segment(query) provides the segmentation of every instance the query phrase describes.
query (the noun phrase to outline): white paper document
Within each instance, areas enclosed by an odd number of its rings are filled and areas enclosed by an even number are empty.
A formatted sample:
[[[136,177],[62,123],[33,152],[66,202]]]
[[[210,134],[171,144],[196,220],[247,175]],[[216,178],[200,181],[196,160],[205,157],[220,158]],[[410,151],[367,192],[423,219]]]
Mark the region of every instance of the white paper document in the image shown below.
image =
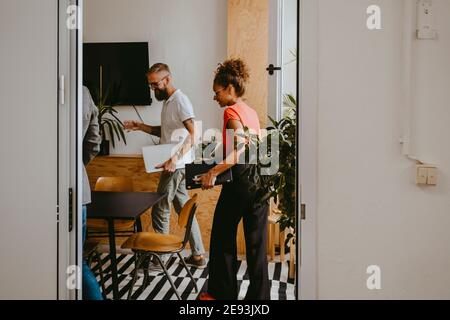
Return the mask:
[[[181,144],[163,144],[161,145],[155,145],[143,147],[143,156],[147,174],[148,173],[151,173],[163,171],[163,169],[157,169],[156,166],[162,164],[168,160],[181,148]],[[191,163],[195,160],[193,159],[194,153],[192,149],[187,152],[183,158],[177,163],[176,168],[179,169],[184,169],[186,163]]]

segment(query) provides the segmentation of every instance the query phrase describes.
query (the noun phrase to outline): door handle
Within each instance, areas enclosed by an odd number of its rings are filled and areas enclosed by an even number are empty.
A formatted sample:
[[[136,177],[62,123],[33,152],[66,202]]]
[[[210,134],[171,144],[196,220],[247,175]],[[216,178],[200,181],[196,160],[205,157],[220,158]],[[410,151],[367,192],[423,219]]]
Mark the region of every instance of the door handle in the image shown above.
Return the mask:
[[[276,67],[272,64],[271,63],[268,67],[267,69],[266,67],[266,71],[268,71],[269,75],[273,75],[275,71],[279,71],[282,70],[281,67]]]
[[[69,209],[68,216],[69,232],[71,232],[73,228],[73,189],[71,188],[69,188],[69,198],[68,203]]]

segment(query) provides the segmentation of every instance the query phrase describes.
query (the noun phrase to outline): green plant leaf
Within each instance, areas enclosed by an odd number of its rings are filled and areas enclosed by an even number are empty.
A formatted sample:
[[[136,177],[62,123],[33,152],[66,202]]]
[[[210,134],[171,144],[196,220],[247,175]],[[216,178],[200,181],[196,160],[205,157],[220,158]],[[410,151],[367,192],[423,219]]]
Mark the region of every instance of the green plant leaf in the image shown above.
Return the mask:
[[[121,141],[121,139],[117,124],[118,123],[112,123],[112,126],[116,135],[118,139],[118,141]]]
[[[121,136],[124,142],[124,144],[127,144],[126,138],[123,128],[123,126],[119,126],[118,128]]]
[[[296,185],[296,150],[295,146],[297,133],[296,110],[296,100],[293,95],[285,95],[284,102],[293,108],[291,114],[282,118],[278,121],[270,117],[268,117],[273,126],[267,129],[267,136],[263,139],[252,140],[258,150],[258,155],[260,149],[263,148],[271,155],[279,158],[279,169],[277,173],[270,176],[261,175],[261,171],[264,167],[260,162],[251,169],[245,172],[251,185],[249,189],[255,196],[255,206],[259,207],[267,204],[272,197],[282,214],[279,221],[281,229],[291,228],[295,231],[296,203],[295,195]],[[272,149],[271,138],[279,139],[279,150]]]
[[[113,146],[114,147],[115,147],[114,134],[114,132],[112,126],[110,122],[107,121],[105,122],[107,127],[109,131],[110,139],[112,140],[110,140]]]
[[[278,128],[278,122],[270,116],[268,116],[269,120],[271,121],[275,128],[273,129]]]
[[[111,114],[111,115],[123,128],[123,123],[122,122],[115,114]]]
[[[99,91],[97,88],[94,95],[97,102],[97,106],[99,110],[99,117],[100,131],[104,140],[106,132],[108,132],[110,136],[112,146],[115,147],[116,138],[121,142],[123,138],[124,143],[127,143],[125,134],[123,129],[123,125],[122,121],[118,118],[117,114],[119,113],[114,107],[116,103],[117,99],[117,94],[120,90],[120,85],[114,84],[107,88],[106,87],[105,93]],[[109,99],[110,105],[105,105],[107,100]]]

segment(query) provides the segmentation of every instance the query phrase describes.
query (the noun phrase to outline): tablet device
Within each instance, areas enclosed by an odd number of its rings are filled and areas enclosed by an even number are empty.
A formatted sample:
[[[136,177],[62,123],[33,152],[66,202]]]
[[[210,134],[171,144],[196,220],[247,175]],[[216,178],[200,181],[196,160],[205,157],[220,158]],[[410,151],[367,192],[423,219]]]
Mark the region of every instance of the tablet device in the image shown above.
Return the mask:
[[[217,164],[209,164],[203,163],[199,164],[191,163],[185,165],[186,173],[186,188],[190,190],[195,189],[201,188],[201,184],[195,180],[208,172],[212,168]],[[232,182],[233,178],[231,168],[219,175],[216,180],[215,185],[221,185]]]

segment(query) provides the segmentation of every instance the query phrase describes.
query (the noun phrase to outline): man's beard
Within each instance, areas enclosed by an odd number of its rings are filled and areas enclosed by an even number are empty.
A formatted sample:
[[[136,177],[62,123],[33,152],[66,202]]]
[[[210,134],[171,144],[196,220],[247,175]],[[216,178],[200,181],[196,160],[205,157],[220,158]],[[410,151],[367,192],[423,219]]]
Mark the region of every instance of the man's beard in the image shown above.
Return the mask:
[[[169,97],[169,96],[166,90],[162,90],[156,89],[154,92],[155,96],[158,101],[164,101],[168,99]]]

